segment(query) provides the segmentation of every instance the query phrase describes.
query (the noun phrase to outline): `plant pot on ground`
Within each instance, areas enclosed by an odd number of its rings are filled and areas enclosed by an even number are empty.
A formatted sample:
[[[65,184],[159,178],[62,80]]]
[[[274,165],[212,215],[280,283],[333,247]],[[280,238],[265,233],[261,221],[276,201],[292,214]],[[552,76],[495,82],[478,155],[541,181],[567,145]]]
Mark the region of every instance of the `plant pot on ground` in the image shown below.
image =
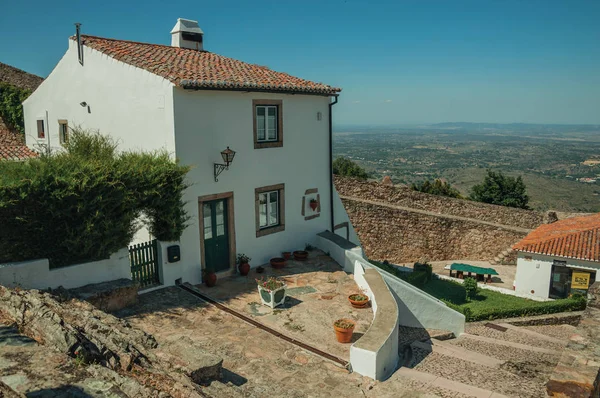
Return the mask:
[[[295,260],[299,261],[303,261],[307,259],[308,257],[308,252],[306,251],[302,251],[302,250],[300,251],[294,251],[293,254]]]
[[[259,265],[256,269],[256,272],[259,273],[263,273],[265,269],[264,267],[260,266]]]
[[[205,269],[203,272],[203,280],[207,287],[212,287],[216,285],[217,281],[217,276],[213,269]]]
[[[279,257],[275,257],[277,258],[272,258],[270,261],[271,266],[276,269],[281,269],[285,266],[286,262],[285,258]]]
[[[358,294],[352,294],[348,296],[348,299],[351,304],[354,308],[363,308],[368,307],[370,299],[369,298],[366,294],[360,293],[356,293]]]
[[[352,339],[353,332],[356,325],[354,321],[347,319],[339,319],[334,322],[333,326],[336,334],[337,341],[341,343],[350,343]]]
[[[251,259],[250,257],[240,252],[237,256],[238,270],[239,268],[240,275],[245,276],[249,273],[250,267],[249,262]]]
[[[287,287],[284,282],[274,277],[270,277],[266,279],[256,279],[258,291],[261,298],[262,304],[266,305],[272,308],[274,308],[284,303],[286,296],[286,289]]]
[[[288,251],[284,251],[283,253],[282,251],[282,256],[286,259],[284,260],[289,260],[291,258],[292,254],[292,253]]]

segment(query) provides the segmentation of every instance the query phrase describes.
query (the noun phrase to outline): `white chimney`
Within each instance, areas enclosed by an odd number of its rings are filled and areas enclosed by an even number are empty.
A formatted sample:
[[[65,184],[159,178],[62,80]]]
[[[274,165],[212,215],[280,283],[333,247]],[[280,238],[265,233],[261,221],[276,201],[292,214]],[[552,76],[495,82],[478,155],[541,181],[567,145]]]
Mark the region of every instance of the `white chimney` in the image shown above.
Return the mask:
[[[178,18],[177,22],[171,32],[172,37],[171,46],[175,47],[191,49],[202,51],[203,49],[203,32],[200,28],[197,21],[180,18]]]

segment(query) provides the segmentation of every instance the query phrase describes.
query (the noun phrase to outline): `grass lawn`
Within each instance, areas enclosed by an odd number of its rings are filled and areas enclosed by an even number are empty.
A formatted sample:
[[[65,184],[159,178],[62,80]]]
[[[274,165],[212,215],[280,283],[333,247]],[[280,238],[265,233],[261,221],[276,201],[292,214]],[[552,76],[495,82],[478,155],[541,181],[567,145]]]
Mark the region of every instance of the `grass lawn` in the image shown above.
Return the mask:
[[[437,279],[435,277],[427,283],[424,273],[418,272],[403,272],[391,265],[380,263],[376,261],[369,261],[373,264],[395,275],[418,288],[443,301],[453,309],[464,314],[467,321],[477,321],[513,317],[547,314],[585,309],[586,298],[575,296],[570,298],[545,302],[535,301],[480,288],[476,296],[469,301],[466,300],[466,292],[462,284],[456,282]]]

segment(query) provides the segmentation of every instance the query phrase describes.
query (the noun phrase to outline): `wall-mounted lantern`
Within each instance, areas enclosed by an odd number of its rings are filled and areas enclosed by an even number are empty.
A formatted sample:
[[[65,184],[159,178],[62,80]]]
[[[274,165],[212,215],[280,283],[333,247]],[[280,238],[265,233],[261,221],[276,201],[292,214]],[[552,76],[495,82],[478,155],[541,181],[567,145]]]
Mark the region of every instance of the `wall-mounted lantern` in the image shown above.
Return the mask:
[[[229,166],[232,162],[235,156],[236,152],[227,147],[227,149],[223,151],[221,151],[221,155],[223,160],[225,164],[214,163],[214,176],[215,182],[218,182],[217,176],[224,170],[228,169]]]

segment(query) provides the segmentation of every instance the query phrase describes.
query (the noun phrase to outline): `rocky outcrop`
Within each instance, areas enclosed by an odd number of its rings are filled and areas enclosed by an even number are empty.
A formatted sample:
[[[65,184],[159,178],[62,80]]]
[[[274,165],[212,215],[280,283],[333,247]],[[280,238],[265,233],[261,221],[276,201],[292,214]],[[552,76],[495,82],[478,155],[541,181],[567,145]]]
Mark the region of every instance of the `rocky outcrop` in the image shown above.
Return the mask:
[[[33,339],[46,348],[54,351],[56,355],[64,355],[71,358],[71,362],[81,366],[94,378],[130,397],[196,397],[203,396],[197,383],[206,383],[221,378],[222,359],[206,352],[189,340],[169,341],[159,347],[153,336],[133,327],[126,321],[99,310],[89,303],[72,298],[34,290],[11,289],[0,286],[0,321],[17,327],[21,333]]]
[[[89,302],[97,308],[106,312],[114,312],[130,306],[137,303],[138,297],[139,284],[129,279],[120,279],[118,280],[88,285],[78,288],[69,290],[68,294],[76,298]]]

